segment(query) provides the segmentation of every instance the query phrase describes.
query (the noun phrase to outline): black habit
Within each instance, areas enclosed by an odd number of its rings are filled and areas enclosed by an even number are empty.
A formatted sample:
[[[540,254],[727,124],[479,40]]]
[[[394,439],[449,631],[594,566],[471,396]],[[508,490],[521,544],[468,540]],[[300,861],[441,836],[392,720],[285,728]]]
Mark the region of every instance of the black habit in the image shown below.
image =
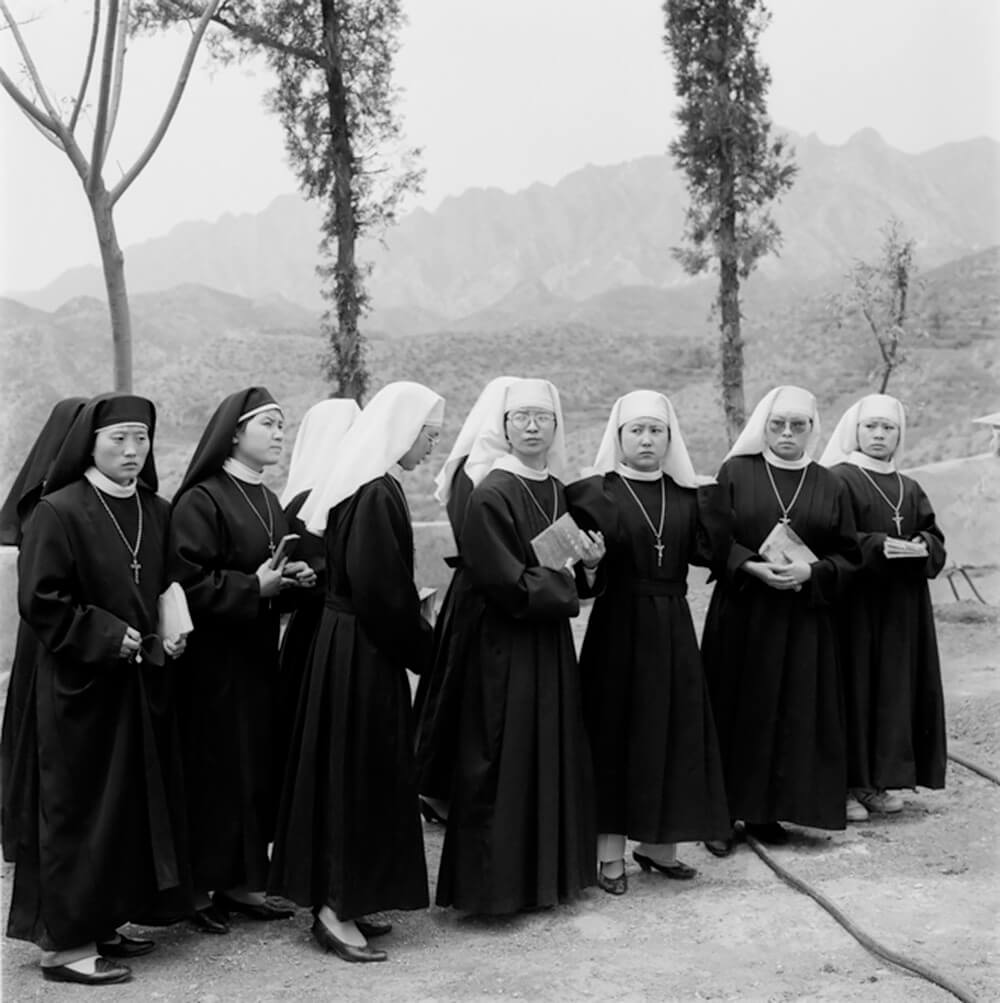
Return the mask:
[[[840,619],[844,662],[844,687],[846,712],[848,787],[880,789],[924,787],[938,789],[944,787],[947,752],[943,693],[934,619],[927,581],[937,575],[946,561],[943,534],[936,524],[934,512],[919,483],[902,476],[901,531],[897,533],[892,510],[866,477],[866,472],[890,499],[898,500],[900,482],[895,475],[862,470],[852,463],[843,463],[831,468],[848,489],[862,554],[863,570],[842,602]],[[928,547],[927,559],[886,559],[882,549],[888,536],[921,537]]]
[[[471,597],[471,585],[459,554],[445,560],[454,570],[435,624],[433,657],[429,669],[421,675],[415,697],[414,709],[417,716],[416,739],[416,756],[419,792],[424,796],[444,800],[450,799],[457,744],[463,674],[467,655],[463,645],[469,640],[465,632],[455,629],[461,618],[460,611]],[[461,537],[466,507],[474,486],[465,472],[463,459],[454,473],[446,508],[456,545]]]
[[[270,555],[270,546],[288,531],[279,500],[266,486],[238,482],[224,471],[209,474],[175,498],[170,525],[170,576],[184,587],[194,627],[180,665],[179,707],[191,832],[193,881],[197,890],[224,890],[244,885],[253,891],[265,887],[268,866],[267,847],[273,836],[281,757],[276,749],[279,600],[261,599],[256,570]],[[274,532],[264,529],[269,520]]]
[[[38,640],[28,625],[21,619],[18,624],[14,653],[5,697],[0,745],[0,787],[2,791],[2,839],[4,860],[15,861],[23,832],[26,845],[32,846],[37,838],[37,823],[32,814],[37,803],[37,750],[34,707]],[[18,473],[0,512],[0,544],[20,547],[25,526],[40,499],[50,467],[71,426],[87,400],[75,397],[62,400],[55,405]]]
[[[579,591],[571,573],[539,567],[529,541],[566,510],[564,487],[558,480],[527,481],[508,471],[494,470],[472,491],[461,535],[461,555],[474,593],[457,614],[456,630],[466,635],[457,642],[466,653],[455,777],[437,889],[436,903],[476,913],[501,914],[566,902],[595,882],[595,829],[591,762],[583,722],[577,664],[569,620],[579,612]]]
[[[278,820],[269,890],[304,906],[330,906],[341,921],[388,909],[418,909],[428,906],[427,876],[413,756],[413,725],[407,668],[421,672],[430,654],[432,628],[422,616],[413,577],[413,534],[403,489],[389,473],[369,482],[331,511],[324,537],[327,577],[324,606],[302,683]]]
[[[742,570],[744,562],[760,559],[757,550],[782,515],[767,475],[763,455],[731,457],[720,469],[717,485],[707,491],[711,504],[710,528],[717,579],[705,623],[702,650],[720,745],[730,816],[753,824],[783,820],[832,830],[845,826],[846,760],[842,690],[834,606],[861,561],[848,497],[838,478],[814,462],[803,470],[771,468],[775,483],[786,506],[801,482],[803,488],[789,514],[791,527],[818,558],[810,578],[798,592],[774,590]]]
[[[27,828],[21,830],[7,936],[33,941],[48,950],[62,950],[114,937],[115,928],[164,902],[159,893],[174,889],[179,909],[187,907],[179,758],[172,695],[176,666],[163,663],[162,649],[138,663],[121,658],[120,649],[127,625],[146,637],[156,631],[157,599],[166,584],[164,558],[168,505],[141,483],[137,491],[143,519],[140,583],[134,581],[129,555],[95,489],[82,478],[43,497],[27,525],[19,560],[19,608],[38,640],[34,708],[38,755],[37,800]],[[129,540],[136,540],[138,517],[135,499],[101,495]]]
[[[730,831],[717,739],[697,639],[686,597],[688,565],[710,563],[709,541],[700,523],[696,490],[679,487],[664,473],[658,481],[629,480],[626,486],[618,472],[579,481],[567,487],[567,503],[581,527],[601,530],[606,546],[604,591],[594,602],[580,658],[584,715],[594,760],[598,832],[623,834],[649,844],[725,838]],[[658,561],[654,535],[627,488],[631,488],[657,527],[661,508],[661,483],[667,504],[662,536],[662,561]]]

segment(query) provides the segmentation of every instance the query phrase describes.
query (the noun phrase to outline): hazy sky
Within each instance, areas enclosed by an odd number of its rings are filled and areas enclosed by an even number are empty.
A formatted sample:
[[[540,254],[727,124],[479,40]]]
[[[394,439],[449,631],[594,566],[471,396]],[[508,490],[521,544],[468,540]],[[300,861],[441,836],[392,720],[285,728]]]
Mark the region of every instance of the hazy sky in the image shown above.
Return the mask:
[[[658,0],[413,0],[398,62],[397,81],[406,91],[402,107],[409,141],[424,148],[425,194],[413,202],[430,208],[469,187],[491,185],[514,191],[536,181],[552,183],[587,163],[607,164],[663,151],[674,130],[671,68],[662,51],[662,13]],[[770,0],[773,19],[762,48],[773,77],[769,107],[777,125],[839,145],[861,128],[872,126],[892,145],[909,152],[983,135],[1000,139],[1000,2],[996,0]],[[177,222],[257,210],[297,185],[284,160],[281,131],[261,101],[269,83],[266,70],[258,67],[215,68],[201,57],[171,130],[151,163],[118,205],[119,236],[125,246],[162,234]],[[70,266],[97,261],[96,239],[78,179],[67,160],[29,126],[7,96],[0,91],[2,198],[0,202],[0,291],[38,288]],[[112,156],[125,167],[142,148],[163,106],[182,52],[183,34],[133,42],[126,65],[126,95]],[[18,18],[34,18],[23,30],[37,62],[56,95],[74,91],[87,19],[81,0],[9,1]],[[0,43],[0,66],[17,74],[7,31]]]

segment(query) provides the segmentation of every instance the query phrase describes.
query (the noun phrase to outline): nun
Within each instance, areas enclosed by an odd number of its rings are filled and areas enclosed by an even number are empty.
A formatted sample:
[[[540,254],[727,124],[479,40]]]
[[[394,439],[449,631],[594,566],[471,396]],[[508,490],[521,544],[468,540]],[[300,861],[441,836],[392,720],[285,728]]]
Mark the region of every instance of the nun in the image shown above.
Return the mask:
[[[442,824],[446,821],[454,768],[465,652],[456,646],[456,640],[466,639],[465,633],[455,630],[457,610],[463,608],[471,592],[468,576],[464,573],[460,553],[445,559],[453,574],[435,624],[434,653],[430,668],[420,678],[413,706],[417,717],[416,754],[422,814],[427,822]],[[445,508],[457,549],[464,522],[465,510],[473,485],[465,469],[470,451],[482,431],[500,413],[507,388],[517,380],[513,377],[501,376],[490,381],[482,391],[470,411],[445,462],[435,479],[435,497]]]
[[[292,559],[305,561],[317,574],[316,586],[301,595],[297,607],[292,611],[282,634],[279,660],[277,748],[283,764],[286,757],[304,669],[323,608],[325,584],[325,555],[322,539],[307,532],[299,514],[310,492],[319,484],[337,453],[341,442],[361,410],[353,399],[328,398],[318,402],[307,410],[297,432],[290,462],[287,482],[280,499],[289,530],[299,537],[288,552]]]
[[[506,914],[568,902],[594,883],[594,828],[592,772],[582,713],[577,663],[569,620],[579,613],[580,594],[587,592],[604,551],[600,535],[584,535],[577,546],[588,571],[542,566],[532,541],[567,512],[564,486],[557,475],[565,460],[564,431],[558,391],[548,380],[530,379],[514,382],[471,450],[464,469],[475,487],[466,507],[459,548],[472,593],[454,628],[467,636],[457,641],[465,661],[455,773],[436,895],[437,904],[479,914]]]
[[[53,463],[32,516],[26,524],[19,559],[19,610],[35,639],[34,725],[38,767],[37,787],[30,789],[32,826],[20,830],[7,936],[34,942],[43,949],[42,970],[46,980],[101,986],[130,980],[130,968],[121,961],[151,952],[154,942],[123,937],[116,928],[169,899],[182,909],[187,897],[179,757],[172,698],[173,670],[165,663],[183,652],[183,639],[157,637],[157,600],[168,582],[164,558],[169,507],[156,495],[157,479],[152,449],[156,412],[150,401],[133,395],[108,394],[94,398],[81,409]]]
[[[895,397],[873,393],[851,406],[840,420],[821,459],[847,488],[862,555],[862,571],[840,605],[847,740],[847,821],[864,822],[871,813],[897,813],[903,808],[897,788],[944,788],[947,750],[943,693],[934,619],[928,585],[946,563],[944,539],[927,496],[916,481],[899,473],[897,465],[904,446],[906,424],[904,407]]]
[[[720,746],[730,817],[744,821],[744,832],[771,846],[788,842],[781,820],[828,830],[845,828],[846,758],[835,606],[861,563],[849,498],[839,479],[810,458],[821,433],[814,395],[795,386],[779,386],[764,395],[725,459],[709,496],[709,524],[716,581],[704,626],[702,650]],[[732,838],[706,844],[711,851],[722,856],[732,849]]]
[[[279,620],[283,592],[294,593],[315,583],[315,572],[303,561],[274,562],[275,553],[288,528],[279,500],[263,481],[263,469],[278,462],[283,444],[284,415],[280,406],[264,387],[252,387],[230,395],[220,404],[203,433],[172,504],[169,553],[171,575],[185,590],[194,628],[182,665],[179,707],[184,753],[195,901],[194,924],[201,932],[227,934],[232,912],[260,922],[290,917],[294,911],[265,900],[269,844],[273,838],[281,758],[276,746]]]
[[[400,477],[426,459],[440,435],[445,400],[428,388],[410,381],[385,385],[365,407],[343,439],[334,458],[301,509],[300,516],[309,533],[322,536],[326,561],[325,604],[304,675],[279,815],[269,890],[314,911],[313,937],[321,947],[346,961],[362,963],[386,961],[387,952],[371,946],[368,939],[391,932],[391,924],[372,914],[387,910],[417,910],[428,906],[427,876],[413,755],[414,737],[408,669],[418,674],[425,670],[431,654],[432,628],[423,615],[414,579],[414,545],[410,514]]]
[[[688,566],[710,564],[709,540],[699,517],[697,489],[706,480],[695,475],[671,402],[658,392],[637,389],[614,403],[593,467],[594,474],[567,487],[567,504],[581,526],[601,531],[606,545],[604,592],[595,599],[579,660],[584,714],[594,762],[598,836],[598,886],[612,895],[627,891],[624,856],[627,838],[638,841],[632,858],[645,871],[655,871],[669,879],[690,880],[697,870],[677,859],[676,842],[727,838],[729,825],[717,740],[695,629],[686,598]]]
[[[37,819],[32,815],[37,796],[37,748],[35,728],[35,672],[38,641],[22,619],[18,624],[14,653],[5,697],[0,748],[0,762],[2,768],[2,835],[4,860],[15,862],[22,839],[29,846],[37,839]],[[72,397],[60,401],[54,406],[15,479],[0,512],[0,544],[20,548],[26,523],[40,500],[51,465],[78,414],[86,403],[86,398]]]

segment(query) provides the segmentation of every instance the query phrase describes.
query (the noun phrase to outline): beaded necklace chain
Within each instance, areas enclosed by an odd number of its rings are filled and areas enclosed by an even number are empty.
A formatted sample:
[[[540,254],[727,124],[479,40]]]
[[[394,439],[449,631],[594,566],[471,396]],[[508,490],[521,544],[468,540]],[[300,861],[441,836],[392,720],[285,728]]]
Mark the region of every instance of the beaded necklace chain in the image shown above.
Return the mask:
[[[773,476],[770,465],[765,458],[765,468],[773,492],[782,514],[779,521],[784,525],[789,525],[789,513],[797,500],[802,489],[806,475],[808,471],[808,465],[803,468],[798,485],[788,505],[786,507],[782,500]]]
[[[551,517],[546,512],[522,477],[515,472],[514,475],[521,484],[531,501],[538,510],[549,525],[553,524],[558,513],[558,496],[554,478],[552,481],[553,505],[553,513]]]
[[[628,482],[627,477],[621,476],[621,480],[638,507],[655,539],[654,549],[657,555],[657,566],[661,568],[664,546],[662,542],[662,536],[665,523],[666,507],[666,496],[664,479],[661,474],[660,481],[661,501],[659,522],[658,527],[654,527],[653,523],[641,501]]]
[[[887,495],[870,475],[866,469],[858,465],[858,468],[878,493],[893,512],[892,520],[896,527],[897,536],[903,535],[901,530],[902,524],[901,508],[904,498],[904,486],[901,475],[896,471],[898,481],[899,493],[899,497],[898,502],[893,503]]]
[[[135,496],[138,519],[136,541],[134,547],[129,542],[127,537],[118,521],[108,505],[99,489],[92,484],[95,493],[131,557],[130,567],[132,571],[135,584],[139,584],[140,578],[141,564],[138,560],[138,553],[141,545],[143,529],[143,514],[138,489],[135,492]]]
[[[273,556],[275,551],[274,534],[274,520],[266,488],[261,485],[267,516],[266,522],[236,478],[226,471],[227,475],[236,487],[239,492],[267,535],[269,553]]]

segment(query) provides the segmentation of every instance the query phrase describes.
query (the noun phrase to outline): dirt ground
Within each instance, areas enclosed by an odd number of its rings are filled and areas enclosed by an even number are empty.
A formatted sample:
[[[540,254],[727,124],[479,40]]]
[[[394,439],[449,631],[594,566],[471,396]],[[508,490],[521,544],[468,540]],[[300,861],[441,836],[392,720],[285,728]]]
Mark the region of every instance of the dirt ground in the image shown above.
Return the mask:
[[[693,882],[681,883],[642,873],[629,859],[629,894],[616,899],[594,888],[574,905],[503,920],[470,919],[442,909],[392,916],[396,929],[381,942],[391,955],[384,965],[349,965],[321,952],[311,939],[307,911],[288,921],[266,924],[238,921],[228,937],[203,936],[183,924],[153,932],[159,949],[133,963],[134,982],[104,991],[120,1003],[154,1000],[206,1003],[283,1000],[408,1001],[415,1003],[491,1000],[602,1000],[626,1003],[673,1000],[939,1001],[952,995],[869,954],[812,901],[783,884],[747,846],[719,861],[698,845],[683,845],[680,856],[701,871]],[[905,811],[833,834],[796,828],[791,845],[771,851],[776,860],[826,895],[861,928],[888,946],[944,973],[981,1001],[1000,999],[1000,891],[999,879],[1000,788],[955,764],[950,764],[947,790],[904,792]],[[1000,573],[974,578],[991,607],[965,600],[970,590],[960,583],[963,601],[956,603],[945,581],[934,583],[952,750],[1000,774]],[[38,972],[34,947],[6,940],[3,949],[3,998],[8,1001],[85,999],[94,990],[45,983]],[[432,890],[442,843],[441,827],[424,826]],[[700,621],[708,600],[702,582],[692,587],[692,608]],[[2,889],[8,890],[12,870],[5,864]]]

